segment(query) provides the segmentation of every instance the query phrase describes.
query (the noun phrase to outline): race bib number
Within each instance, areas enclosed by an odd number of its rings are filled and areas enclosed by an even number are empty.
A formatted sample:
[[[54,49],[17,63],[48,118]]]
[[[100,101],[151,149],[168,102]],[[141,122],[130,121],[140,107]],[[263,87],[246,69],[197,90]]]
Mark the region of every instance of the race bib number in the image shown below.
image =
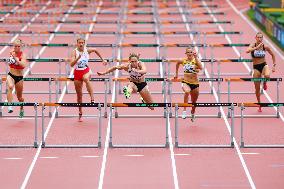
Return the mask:
[[[261,50],[255,50],[254,52],[254,56],[257,57],[265,57],[265,51]]]
[[[11,65],[15,65],[16,63],[16,61],[12,55],[11,54],[8,60],[7,58],[7,63]]]
[[[78,68],[85,68],[87,64],[87,60],[80,60],[77,65]]]
[[[191,64],[185,64],[183,67],[185,72],[188,73],[194,73],[195,72],[194,68],[195,66]]]

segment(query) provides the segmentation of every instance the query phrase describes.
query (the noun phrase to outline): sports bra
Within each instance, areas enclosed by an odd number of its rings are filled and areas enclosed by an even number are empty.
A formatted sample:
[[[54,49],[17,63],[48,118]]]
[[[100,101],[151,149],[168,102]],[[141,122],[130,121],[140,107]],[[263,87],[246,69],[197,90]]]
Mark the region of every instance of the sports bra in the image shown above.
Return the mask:
[[[11,54],[8,60],[7,58],[7,63],[9,64],[10,68],[21,70],[25,68],[24,67],[17,64],[16,61],[12,55]],[[23,52],[19,52],[21,53],[16,53],[16,57],[20,60],[18,61],[21,61]]]
[[[132,71],[131,64],[129,64],[128,71],[131,79],[136,80],[141,80],[144,74],[139,73],[133,70]],[[140,63],[139,61],[138,65]]]
[[[251,56],[254,58],[264,58],[265,56],[265,50],[263,45],[262,50],[254,50],[251,52]],[[256,42],[255,45],[254,47],[256,47]]]
[[[182,62],[184,73],[196,73],[195,68],[197,64],[196,65],[196,60],[194,59],[191,60],[185,59],[184,58]]]
[[[76,53],[76,58],[77,56],[78,58],[81,53],[81,57],[78,61],[75,68],[77,70],[83,70],[87,68],[88,66],[89,54],[86,47],[85,49],[84,47],[84,51],[83,52],[79,52],[79,51],[76,47],[75,51]]]

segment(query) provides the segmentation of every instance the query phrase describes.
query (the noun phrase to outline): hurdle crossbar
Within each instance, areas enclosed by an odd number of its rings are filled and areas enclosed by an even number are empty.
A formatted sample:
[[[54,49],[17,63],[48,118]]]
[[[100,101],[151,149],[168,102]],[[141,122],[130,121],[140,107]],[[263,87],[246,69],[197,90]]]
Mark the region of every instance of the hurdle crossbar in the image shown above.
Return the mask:
[[[87,32],[67,31],[16,31],[4,30],[0,30],[0,34],[13,34],[11,35],[20,34],[32,34],[30,35],[37,34],[43,34],[50,35],[48,34],[65,35],[72,34],[72,35],[76,34],[80,34],[103,35],[116,35],[120,34],[125,35],[129,34],[132,35],[186,35],[190,34],[197,35],[237,35],[242,33],[243,32],[233,31],[227,31],[223,32],[217,31],[204,32],[196,31],[185,32],[181,31],[173,31],[159,32],[151,31],[147,32],[133,31],[125,31],[121,32],[109,31],[95,31]],[[175,22],[171,24],[176,24],[180,22],[178,22]],[[181,23],[185,23],[183,22],[181,22]]]
[[[172,107],[173,105],[175,108],[175,147],[180,148],[233,148],[234,146],[233,138],[234,136],[234,106],[237,106],[237,103],[172,103]],[[179,141],[178,134],[179,136],[178,128],[179,130],[178,117],[179,119],[178,111],[179,107],[194,107],[192,106],[199,107],[229,107],[231,112],[231,124],[230,143],[228,144],[180,144]],[[203,117],[198,115],[195,117]]]
[[[238,105],[241,109],[241,134],[240,147],[243,148],[284,148],[284,144],[245,144],[244,139],[244,120],[245,116],[244,115],[244,111],[246,107],[278,107],[276,108],[283,107],[284,105],[284,103],[238,103]]]
[[[0,102],[0,109],[2,109],[2,106],[29,106],[29,107],[33,106],[34,108],[34,113],[35,111],[34,117],[35,121],[34,131],[34,143],[32,144],[0,144],[0,148],[37,148],[38,146],[38,129],[37,131],[38,125],[38,106],[40,105],[39,103],[35,103],[19,102]]]
[[[110,79],[108,78],[90,78],[90,81],[95,82],[104,82],[104,91],[94,92],[94,94],[104,94],[104,102],[106,105],[107,101],[108,86],[110,86]],[[74,78],[53,78],[53,79],[56,83],[57,88],[59,88],[59,82],[63,81],[74,81]],[[58,111],[57,113],[56,111],[56,117],[74,117],[74,115],[59,115]],[[108,107],[104,106],[104,116],[106,119],[107,115],[107,108]],[[75,93],[77,92],[73,91],[66,90],[66,93],[69,94],[77,94]],[[56,97],[56,102],[58,99],[59,94],[57,92]],[[85,115],[88,117],[90,117],[90,115]],[[60,90],[55,90],[58,91]],[[86,94],[88,94],[87,92]],[[66,88],[67,90],[67,87]],[[109,92],[110,94],[110,91]]]
[[[145,78],[145,82],[162,82],[162,92],[158,92],[156,91],[150,93],[157,94],[163,94],[163,103],[166,103],[166,78]],[[149,117],[154,118],[154,117],[158,118],[160,117],[164,117],[166,116],[166,112],[164,110],[164,115],[152,115],[154,114],[146,115],[123,115],[119,114],[116,107],[115,108],[115,116],[116,118],[121,117]],[[113,78],[113,80],[115,83],[115,90],[117,90],[118,90],[118,92],[116,91],[115,94],[115,103],[117,100],[117,93],[122,94],[120,84],[122,82],[127,82],[131,81],[127,78]]]
[[[48,82],[48,91],[24,91],[23,94],[48,94],[48,99],[50,103],[52,100],[52,94],[57,94],[57,92],[52,92],[51,88],[52,86],[52,81],[54,81],[54,78],[23,78],[23,81],[33,81],[40,82],[40,81],[44,82]],[[4,93],[3,91],[3,87],[2,83],[6,81],[7,79],[6,77],[2,77],[0,80],[0,102],[2,102],[2,96],[3,94],[7,94],[7,89]],[[3,114],[5,113],[3,112],[2,111],[2,107],[0,110],[0,117],[5,116],[8,116]],[[51,107],[49,107],[49,117],[51,117]],[[25,117],[34,117],[34,115],[25,115]]]
[[[66,14],[73,15],[96,15],[94,14],[96,13],[80,12],[69,12],[71,11],[57,12],[55,11],[51,13],[49,12],[30,11],[25,11],[25,14],[31,14],[52,15],[62,15]],[[225,13],[223,12],[194,12],[192,13],[185,13],[183,14],[194,15],[225,15]],[[130,15],[152,15],[155,13],[151,12],[142,11],[140,12],[134,12],[130,11],[123,14]],[[95,14],[103,15],[113,15],[122,14],[119,12],[98,12],[98,13]],[[159,15],[178,15],[181,13],[179,12],[161,12],[163,13],[159,13]],[[0,14],[19,14],[22,12],[5,11],[1,11]],[[4,22],[2,21],[0,21],[0,22]]]
[[[223,82],[223,78],[198,78],[199,82],[217,82],[217,92],[218,104],[220,101],[220,83]],[[168,82],[168,86],[169,102],[172,102],[172,95],[175,94],[182,94],[185,92],[173,92],[172,87],[173,83],[176,82],[182,82],[182,78],[174,79],[176,78],[172,78],[167,80]],[[210,84],[210,91],[201,91],[200,94],[213,94],[213,86],[214,85]],[[202,117],[221,117],[221,112],[219,107],[219,109],[217,115],[205,115]],[[170,110],[170,117],[172,117],[172,110]]]
[[[169,127],[168,122],[169,124],[169,119],[168,108],[172,105],[169,103],[109,103],[108,105],[110,108],[110,128],[109,143],[109,147],[114,148],[168,148],[169,146],[168,127]],[[139,107],[143,108],[156,107],[154,108],[162,107],[165,109],[166,115],[165,119],[166,117],[165,140],[165,144],[113,144],[113,116],[112,109],[119,107],[130,107],[128,108],[135,107]]]
[[[97,108],[99,112],[98,119],[98,143],[96,144],[46,144],[45,135],[44,120],[44,116],[42,118],[42,145],[40,145],[44,148],[100,148],[101,146],[101,130],[102,119],[101,111],[103,106],[104,108],[104,103],[43,103],[42,108],[42,115],[44,115],[44,112],[46,106],[52,106],[56,107],[56,110],[59,107],[90,107]]]

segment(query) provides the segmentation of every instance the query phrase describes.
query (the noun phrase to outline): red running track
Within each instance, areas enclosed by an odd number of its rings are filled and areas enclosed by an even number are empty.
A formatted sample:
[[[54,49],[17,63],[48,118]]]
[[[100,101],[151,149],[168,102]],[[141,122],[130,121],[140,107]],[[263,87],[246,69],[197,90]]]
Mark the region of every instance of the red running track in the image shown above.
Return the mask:
[[[108,148],[109,124],[109,118],[104,118],[102,128],[103,147],[99,149],[0,149],[0,178],[1,188],[153,188],[283,188],[284,183],[282,178],[284,174],[283,163],[284,153],[282,149],[241,149],[237,146],[231,149],[182,149],[173,148],[174,126],[174,119],[170,119],[170,149],[114,149]],[[134,118],[119,118],[113,120],[114,128],[114,143],[164,143],[165,119],[161,118],[138,119]],[[46,118],[45,125],[48,131],[45,141],[49,144],[59,143],[63,144],[72,143],[97,143],[97,120],[93,118],[85,118],[83,123],[77,123],[77,117],[72,118]],[[222,144],[228,142],[229,134],[226,118],[199,118],[192,124],[189,119],[179,120],[180,130],[180,143],[207,144],[217,143]],[[246,130],[245,137],[245,143],[262,143],[283,144],[283,117],[279,118],[253,118],[245,119]],[[255,31],[251,25],[241,17],[242,11],[248,8],[248,1],[239,1],[220,0],[212,2],[191,1],[195,4],[219,4],[216,10],[225,12],[226,16],[194,16],[190,18],[205,19],[230,20],[236,22],[232,26],[232,31],[243,31],[243,43],[251,43],[254,39]],[[0,119],[1,143],[32,143],[33,119],[4,118]],[[90,25],[83,27],[76,25],[60,24],[51,26],[49,30],[67,31],[71,30],[80,31],[117,31],[116,26],[100,25]],[[155,48],[125,48],[121,51],[117,50],[117,54],[121,53],[124,59],[132,51],[141,53],[142,58],[152,58],[158,56]],[[68,49],[58,48],[38,48],[35,54],[41,53],[40,57],[51,57],[64,58],[68,56]],[[156,36],[137,36],[127,35],[122,38],[122,43],[157,43]],[[248,73],[248,69],[242,63],[225,63],[220,66],[223,73],[235,72]],[[49,35],[41,38],[41,42],[60,43],[74,43],[74,36]],[[57,73],[57,66],[52,63],[35,63],[31,68],[32,73],[46,72]],[[237,51],[231,48],[214,48],[214,54],[215,58],[238,58]],[[197,40],[196,37],[166,35],[163,43],[192,43]],[[31,23],[28,27],[18,26],[1,25],[1,29],[42,31],[49,27]],[[115,36],[101,36],[88,36],[88,43],[117,43]],[[207,43],[229,43],[230,39],[234,43],[239,42],[239,37],[233,36],[207,37]],[[169,47],[165,54],[167,58],[179,58],[184,57],[184,48]],[[124,31],[154,31],[154,27],[147,25],[134,25],[128,24]],[[25,94],[26,101],[35,102],[47,101],[48,94]],[[269,102],[269,98],[275,102],[276,97],[275,84],[271,83],[266,94],[261,97],[264,102]],[[139,109],[121,108],[118,113],[133,114],[151,114],[149,109]],[[283,61],[283,53],[275,53],[278,65],[277,70],[272,76],[280,78],[283,74],[283,65],[279,64]],[[253,91],[253,83],[235,83],[232,88],[236,91]],[[234,94],[232,98],[233,102],[254,101],[254,94],[244,95]],[[161,26],[160,31],[187,31],[186,24],[180,24],[171,29],[169,25]],[[201,94],[198,102],[216,102],[216,96],[209,94]],[[181,15],[160,15],[160,20],[174,20],[185,21]],[[127,20],[151,20],[154,16],[128,15]],[[47,6],[33,7],[33,10],[55,10],[53,3],[44,0]],[[63,102],[73,102],[76,95],[63,93],[59,99]],[[213,28],[200,28],[195,25],[194,30],[205,31],[221,31],[224,26],[218,25]],[[240,119],[235,119],[236,132],[235,136],[236,142],[240,143]],[[198,108],[196,114],[216,114],[216,109]],[[147,63],[147,69],[151,72],[159,72],[159,63]],[[87,19],[108,20],[119,19],[106,15],[96,15]],[[69,109],[61,107],[58,114],[77,114],[77,109]],[[104,58],[112,58],[111,49],[98,48]],[[149,83],[150,91],[161,91],[160,83]],[[105,69],[100,63],[92,63],[91,67],[94,72]],[[78,16],[70,15],[61,15],[59,19],[83,19]],[[35,90],[33,82],[25,82],[25,90]],[[10,49],[1,47],[0,51],[1,57],[6,57]],[[208,83],[201,83],[200,90],[207,92],[210,88]],[[173,100],[180,103],[183,99],[182,94],[174,94]],[[158,11],[165,12],[179,12],[179,8],[168,8]],[[1,42],[8,42],[12,41],[12,36],[1,36]],[[95,82],[94,87],[95,91],[102,90],[103,84]],[[163,102],[160,94],[152,94],[156,102]],[[174,83],[173,92],[181,91],[180,83]],[[21,36],[26,43],[32,43],[31,36]],[[244,112],[252,114],[258,114],[254,108],[249,108]],[[47,90],[47,84],[43,83],[36,90]],[[96,102],[103,102],[103,95],[96,95]],[[123,96],[119,93],[117,102],[126,102]],[[134,94],[129,102],[136,102],[140,99]],[[274,113],[274,109],[264,109],[263,114]],[[113,102],[114,92],[108,95],[108,102]],[[103,8],[103,11],[118,11],[118,8]],[[74,90],[73,83],[68,83],[68,91]],[[222,91],[226,91],[227,87],[225,81],[221,85]],[[151,8],[135,8],[135,10],[151,11]],[[223,94],[221,98],[223,102],[227,102],[227,95]],[[87,11],[89,8],[73,8],[79,11]],[[26,114],[33,114],[32,109],[26,108]],[[16,11],[31,9],[19,6]],[[84,113],[93,113],[93,110],[85,108]],[[170,1],[168,5],[176,5],[180,2]],[[39,15],[36,19],[46,19],[45,15]],[[78,5],[83,2],[72,1],[73,5]],[[41,77],[41,75],[28,75],[26,77]],[[162,114],[161,110],[156,109],[155,114]],[[88,96],[84,95],[84,101],[89,102]],[[205,8],[199,8],[195,11],[205,11]],[[280,101],[283,101],[283,94],[280,92]],[[210,73],[210,66],[206,65],[206,69]],[[144,5],[151,5],[151,2],[144,2]],[[65,12],[72,7],[64,7]],[[103,5],[112,4],[103,1]],[[244,58],[251,57],[243,53]],[[30,4],[27,0],[22,4]],[[7,19],[14,16],[8,14]],[[282,83],[279,91],[283,91]],[[170,71],[174,72],[173,64]],[[127,4],[137,4],[132,1]],[[201,49],[201,56],[205,52]],[[269,65],[272,59],[268,58]],[[226,31],[231,29],[226,26]],[[29,49],[24,50],[29,54]],[[161,0],[156,4],[162,4]],[[120,1],[115,4],[120,5]]]

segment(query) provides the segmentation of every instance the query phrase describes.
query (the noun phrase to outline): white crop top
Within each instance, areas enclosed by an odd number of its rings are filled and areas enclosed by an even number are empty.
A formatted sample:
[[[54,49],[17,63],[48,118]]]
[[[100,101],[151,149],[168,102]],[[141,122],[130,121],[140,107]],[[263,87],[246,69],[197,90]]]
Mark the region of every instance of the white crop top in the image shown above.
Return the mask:
[[[76,53],[76,58],[79,57],[80,53],[81,54],[81,58],[78,61],[75,68],[77,70],[83,70],[87,68],[88,66],[89,54],[86,47],[85,49],[84,47],[84,51],[83,52],[79,52],[77,48],[75,49]]]

